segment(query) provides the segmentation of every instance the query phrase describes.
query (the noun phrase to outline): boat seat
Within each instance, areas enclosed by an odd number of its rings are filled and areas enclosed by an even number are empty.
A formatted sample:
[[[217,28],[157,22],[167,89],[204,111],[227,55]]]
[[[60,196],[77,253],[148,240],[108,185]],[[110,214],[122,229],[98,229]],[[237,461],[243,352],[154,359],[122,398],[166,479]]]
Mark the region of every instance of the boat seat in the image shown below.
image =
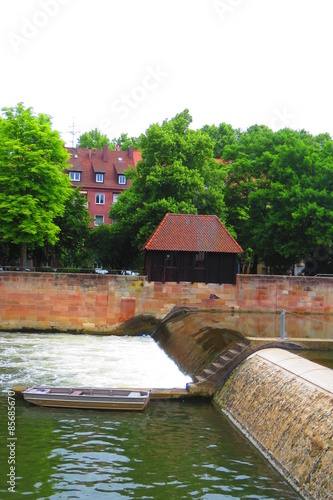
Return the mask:
[[[71,392],[71,395],[81,395],[83,391],[81,390],[75,390]]]

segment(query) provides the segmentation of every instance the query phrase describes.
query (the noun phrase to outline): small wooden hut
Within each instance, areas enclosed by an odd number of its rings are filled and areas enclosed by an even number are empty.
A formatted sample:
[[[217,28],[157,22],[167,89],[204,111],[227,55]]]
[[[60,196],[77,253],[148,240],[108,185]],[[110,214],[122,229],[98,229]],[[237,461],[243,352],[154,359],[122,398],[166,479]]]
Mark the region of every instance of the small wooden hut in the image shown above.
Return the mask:
[[[168,213],[155,230],[142,248],[145,252],[145,269],[149,281],[174,282],[181,282],[228,283],[235,284],[237,271],[237,254],[242,253],[242,249],[221,222],[217,216],[213,215],[173,214]]]

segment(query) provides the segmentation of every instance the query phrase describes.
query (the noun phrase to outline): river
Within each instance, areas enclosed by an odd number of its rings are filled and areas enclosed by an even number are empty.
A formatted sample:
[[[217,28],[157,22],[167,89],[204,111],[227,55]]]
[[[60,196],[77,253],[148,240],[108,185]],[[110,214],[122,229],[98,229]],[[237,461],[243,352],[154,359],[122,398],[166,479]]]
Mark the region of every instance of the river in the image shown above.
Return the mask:
[[[172,401],[151,401],[144,412],[112,412],[38,408],[17,399],[9,414],[15,414],[15,441],[9,437],[8,420],[9,391],[13,386],[38,384],[134,387],[184,387],[190,378],[182,373],[150,337],[129,337],[53,334],[0,333],[0,432],[2,444],[0,451],[0,498],[65,499],[214,499],[295,499],[300,498],[215,407],[208,402]],[[14,467],[16,495],[10,492],[10,467]]]

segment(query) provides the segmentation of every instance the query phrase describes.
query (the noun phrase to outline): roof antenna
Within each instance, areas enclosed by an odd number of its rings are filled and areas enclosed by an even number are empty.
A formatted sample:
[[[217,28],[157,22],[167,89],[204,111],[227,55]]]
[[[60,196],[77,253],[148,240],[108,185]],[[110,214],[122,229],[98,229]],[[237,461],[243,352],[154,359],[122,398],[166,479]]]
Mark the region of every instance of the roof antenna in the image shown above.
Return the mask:
[[[72,134],[72,148],[74,148],[74,144],[75,136],[81,132],[79,131],[75,131],[74,117],[73,115],[73,119],[72,130],[69,131],[70,134]]]

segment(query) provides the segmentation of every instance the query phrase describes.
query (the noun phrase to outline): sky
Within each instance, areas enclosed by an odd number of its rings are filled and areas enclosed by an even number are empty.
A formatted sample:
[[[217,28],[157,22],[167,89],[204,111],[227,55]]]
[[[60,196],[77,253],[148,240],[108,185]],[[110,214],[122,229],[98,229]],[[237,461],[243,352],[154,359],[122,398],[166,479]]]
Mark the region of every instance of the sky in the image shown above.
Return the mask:
[[[36,112],[51,115],[53,128],[59,131],[67,146],[76,145],[79,135],[96,128],[112,139],[125,132],[130,136],[139,136],[153,123],[161,123],[188,108],[193,119],[191,128],[197,129],[206,124],[217,125],[224,122],[244,131],[253,124],[263,124],[275,131],[282,128],[304,129],[313,134],[328,133],[333,137],[332,60],[332,32],[333,0],[210,0],[1,0],[0,7],[1,57],[0,108],[13,107],[21,101]]]

